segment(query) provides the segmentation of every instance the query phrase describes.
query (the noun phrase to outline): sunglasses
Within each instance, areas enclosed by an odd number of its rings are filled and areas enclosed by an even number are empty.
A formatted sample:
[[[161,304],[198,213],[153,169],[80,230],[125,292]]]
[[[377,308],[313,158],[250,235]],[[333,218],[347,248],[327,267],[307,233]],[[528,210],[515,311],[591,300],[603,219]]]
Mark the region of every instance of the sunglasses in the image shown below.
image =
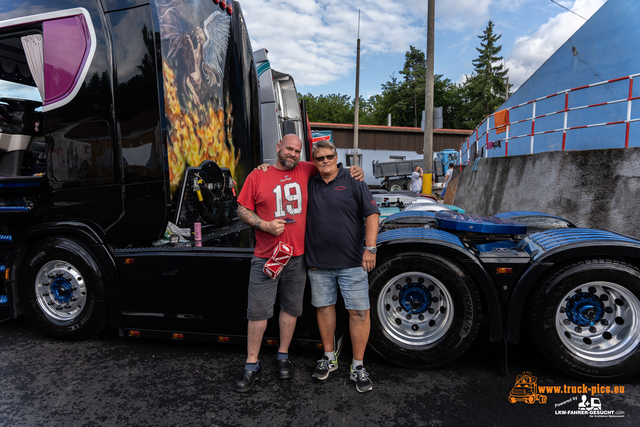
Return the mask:
[[[336,156],[336,154],[331,154],[331,155],[315,157],[314,160],[314,161],[318,162],[322,162],[326,159],[325,158],[330,161],[332,161]]]

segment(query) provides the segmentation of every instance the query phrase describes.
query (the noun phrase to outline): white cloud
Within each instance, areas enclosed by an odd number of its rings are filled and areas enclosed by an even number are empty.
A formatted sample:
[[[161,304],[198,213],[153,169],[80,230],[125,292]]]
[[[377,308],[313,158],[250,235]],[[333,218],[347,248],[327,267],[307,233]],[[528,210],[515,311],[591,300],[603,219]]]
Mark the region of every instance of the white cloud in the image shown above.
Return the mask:
[[[386,2],[367,0],[348,2],[340,0],[301,0],[243,0],[242,6],[253,48],[267,48],[273,69],[294,75],[297,85],[320,85],[334,82],[346,76],[355,69],[359,8],[361,13],[360,33],[361,43],[361,56],[392,53],[405,53],[411,45],[417,46],[425,44],[426,1],[422,0],[404,0],[393,5]]]
[[[436,14],[437,26],[439,30],[466,31],[484,27],[489,19],[489,14],[491,7],[495,2],[494,0],[457,0],[453,1],[438,2],[436,5]]]
[[[564,11],[549,20],[538,28],[532,35],[520,37],[516,40],[506,60],[506,65],[509,70],[510,83],[514,83],[514,89],[518,88],[528,78],[570,37],[587,21],[568,11]],[[577,0],[573,2],[559,2],[584,18],[589,19],[607,0]]]
[[[242,4],[253,48],[267,48],[273,68],[293,75],[298,86],[324,85],[336,82],[353,72],[355,68],[355,57],[358,26],[358,9],[361,13],[360,35],[361,41],[361,60],[365,68],[368,57],[390,55],[402,55],[413,45],[423,50],[426,44],[427,0],[401,0],[394,2],[375,0],[243,0]],[[436,3],[436,19],[437,37],[452,41],[445,47],[461,58],[473,51],[470,47],[490,19],[511,14],[526,14],[527,8],[539,7],[540,0],[451,0]],[[450,66],[443,70],[458,75],[465,70],[455,70]],[[578,0],[578,3],[600,1],[605,0]],[[514,64],[514,69],[521,69],[525,65]]]

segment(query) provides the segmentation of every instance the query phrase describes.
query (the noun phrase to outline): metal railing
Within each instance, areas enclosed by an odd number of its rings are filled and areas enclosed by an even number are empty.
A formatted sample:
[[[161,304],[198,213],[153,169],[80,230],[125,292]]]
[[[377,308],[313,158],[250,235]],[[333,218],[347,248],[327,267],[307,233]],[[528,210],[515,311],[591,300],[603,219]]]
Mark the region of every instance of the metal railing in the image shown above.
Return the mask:
[[[624,133],[624,148],[629,147],[631,124],[640,121],[640,117],[632,118],[633,104],[640,96],[633,96],[633,88],[634,78],[640,77],[640,73],[565,90],[507,108],[508,112],[508,125],[505,133],[497,134],[493,113],[485,119],[460,146],[460,154],[461,164],[468,164],[478,157],[490,157],[529,154],[536,152],[575,149],[607,148],[622,147],[622,133]],[[590,142],[589,138],[573,141],[571,148],[567,148],[567,133],[581,129],[594,128],[615,125],[624,125],[624,131],[609,132],[605,135],[599,135]],[[595,114],[572,114],[573,121],[584,122],[569,127],[570,114],[589,109]],[[563,137],[545,140],[544,144],[536,146],[536,136],[539,140],[553,134]],[[590,104],[584,102],[599,97],[606,98],[601,102]],[[627,108],[614,108],[615,104],[625,104]],[[529,146],[517,143],[529,139]],[[536,113],[542,106],[543,114]],[[562,117],[562,124],[557,120],[552,119]],[[564,103],[558,110],[558,101]],[[571,106],[576,102],[584,105]],[[625,86],[620,86],[625,82],[629,83]],[[530,111],[524,110],[530,105]],[[603,144],[600,140],[608,141]],[[516,120],[510,121],[515,116]]]

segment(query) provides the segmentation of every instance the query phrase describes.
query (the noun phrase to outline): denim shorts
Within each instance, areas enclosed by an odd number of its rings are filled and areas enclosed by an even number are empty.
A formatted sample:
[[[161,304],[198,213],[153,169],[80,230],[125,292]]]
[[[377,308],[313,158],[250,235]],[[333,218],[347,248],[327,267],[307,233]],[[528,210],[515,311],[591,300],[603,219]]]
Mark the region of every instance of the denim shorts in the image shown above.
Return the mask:
[[[311,285],[312,301],[312,305],[316,307],[324,307],[337,304],[337,290],[339,286],[345,305],[346,309],[363,311],[370,309],[368,274],[362,267],[353,267],[355,268],[335,269],[308,269],[308,273]]]
[[[251,261],[250,281],[248,291],[247,319],[253,321],[265,320],[273,316],[276,293],[279,297],[281,310],[293,316],[299,317],[302,313],[304,289],[306,282],[306,272],[305,255],[291,258],[277,278],[273,280],[263,272],[263,268],[268,259],[264,258],[253,257]]]

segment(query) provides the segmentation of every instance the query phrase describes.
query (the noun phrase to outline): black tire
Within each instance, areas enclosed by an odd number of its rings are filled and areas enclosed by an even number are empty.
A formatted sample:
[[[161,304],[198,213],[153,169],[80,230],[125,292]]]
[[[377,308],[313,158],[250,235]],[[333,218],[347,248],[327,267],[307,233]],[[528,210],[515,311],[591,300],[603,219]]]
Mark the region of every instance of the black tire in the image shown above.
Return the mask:
[[[404,189],[411,191],[412,189],[412,180],[410,179],[406,181],[405,181],[404,185]]]
[[[78,242],[65,238],[50,238],[39,242],[28,251],[21,265],[19,287],[26,315],[30,321],[46,334],[59,339],[78,340],[85,339],[97,334],[107,326],[108,316],[104,279],[96,262],[88,251]]]
[[[589,259],[562,266],[546,277],[532,293],[527,313],[530,323],[529,327],[534,344],[549,361],[559,369],[577,378],[585,380],[610,381],[626,379],[640,372],[640,269],[619,261],[604,259]]]
[[[390,181],[389,190],[390,192],[399,191],[403,190],[404,182],[399,180],[393,180],[395,181]]]
[[[369,345],[372,350],[390,363],[405,367],[437,368],[455,360],[469,348],[478,332],[481,315],[480,295],[473,281],[462,269],[447,259],[424,253],[402,253],[383,263],[370,274],[371,312],[371,331]]]

